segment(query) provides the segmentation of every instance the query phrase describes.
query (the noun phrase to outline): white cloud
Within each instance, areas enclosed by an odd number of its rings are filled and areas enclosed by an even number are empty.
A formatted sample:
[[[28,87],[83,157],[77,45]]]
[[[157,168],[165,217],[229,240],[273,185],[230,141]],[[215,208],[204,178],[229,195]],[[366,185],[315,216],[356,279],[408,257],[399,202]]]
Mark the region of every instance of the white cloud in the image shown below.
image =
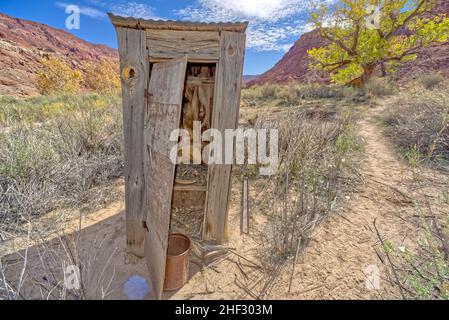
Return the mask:
[[[122,2],[110,6],[111,12],[115,14],[127,17],[132,17],[146,19],[160,19],[155,13],[154,8],[148,5],[142,3],[134,2]]]
[[[88,0],[91,4],[96,6],[101,7],[110,12],[116,15],[127,17],[132,17],[146,19],[162,19],[155,14],[155,8],[147,4],[141,2],[133,1],[127,1],[123,0],[115,1],[93,0]]]
[[[197,0],[195,5],[191,6],[175,11],[175,14],[183,19],[196,21],[211,22],[222,22],[249,21],[248,36],[247,43],[248,47],[258,51],[287,51],[298,38],[302,34],[310,30],[307,11],[309,7],[309,0]],[[324,1],[331,2],[336,0],[326,0]]]
[[[96,19],[101,19],[106,17],[106,13],[91,7],[85,6],[78,6],[80,10],[80,13],[86,16]],[[75,4],[66,3],[62,2],[56,2],[56,6],[60,8],[66,9],[68,7]]]
[[[303,6],[306,1],[302,0],[229,0],[225,1],[221,0],[198,0],[201,6],[209,9],[213,12],[217,12],[223,16],[236,16],[249,19],[261,19],[267,21],[275,21],[292,15],[301,11]]]

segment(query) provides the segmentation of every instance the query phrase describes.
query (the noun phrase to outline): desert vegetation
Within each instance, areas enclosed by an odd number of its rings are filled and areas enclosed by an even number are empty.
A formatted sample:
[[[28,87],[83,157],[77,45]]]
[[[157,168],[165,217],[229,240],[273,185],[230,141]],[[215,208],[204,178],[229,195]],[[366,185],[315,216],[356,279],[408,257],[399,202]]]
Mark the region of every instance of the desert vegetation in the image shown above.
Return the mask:
[[[286,291],[290,292],[298,262],[309,244],[317,227],[335,213],[342,209],[364,183],[364,174],[359,164],[364,154],[364,143],[358,136],[358,122],[367,109],[380,103],[385,99],[394,99],[396,108],[387,108],[384,114],[385,134],[397,147],[397,158],[403,157],[411,165],[416,158],[415,169],[427,164],[444,169],[447,163],[447,91],[444,80],[429,87],[422,79],[405,90],[399,90],[393,83],[377,78],[360,88],[312,84],[268,85],[243,89],[240,127],[279,128],[279,154],[281,161],[277,175],[269,177],[258,176],[258,166],[236,166],[233,185],[239,186],[243,177],[249,178],[251,189],[250,205],[252,214],[251,233],[255,246],[253,259],[265,270],[249,289],[260,298],[268,298],[281,274],[289,273]],[[81,265],[87,286],[93,274],[92,256],[81,249],[81,240],[61,233],[61,222],[73,217],[74,212],[88,214],[124,197],[120,189],[123,170],[122,147],[122,127],[120,98],[114,95],[90,94],[65,94],[23,99],[2,97],[0,101],[1,194],[0,209],[0,235],[3,242],[19,237],[25,237],[34,243],[45,243],[45,235],[56,234],[59,245],[45,248],[47,254],[60,254],[64,263]],[[422,230],[414,248],[399,248],[383,236],[383,253],[392,260],[391,275],[397,273],[405,298],[445,298],[447,294],[447,260],[445,251],[447,232],[442,212],[432,206],[432,213],[421,213],[429,210],[416,200],[414,223]],[[70,296],[56,280],[61,268],[42,266],[47,278],[54,279],[51,283],[37,281],[40,287],[44,286],[42,297],[62,299],[107,298],[108,294],[86,290]],[[24,252],[15,267],[2,260],[2,268],[9,276],[12,269],[20,270],[14,281],[3,280],[9,290],[0,289],[3,298],[31,298],[19,288],[27,282],[20,279],[21,267],[26,264]],[[41,219],[50,215],[52,223],[41,224]],[[438,197],[444,206],[448,198],[443,195]],[[201,226],[201,216],[195,225]]]
[[[0,243],[11,242],[18,237],[24,237],[28,246],[39,244],[43,246],[39,254],[44,260],[57,259],[55,264],[42,263],[27,265],[29,257],[28,250],[19,255],[17,262],[12,264],[0,259],[0,297],[8,299],[25,299],[29,298],[52,299],[85,299],[87,293],[83,291],[67,293],[60,282],[62,264],[83,266],[82,271],[86,278],[92,273],[91,264],[97,258],[87,255],[85,250],[78,248],[80,240],[66,234],[66,224],[78,212],[81,216],[104,207],[113,201],[121,198],[122,194],[117,183],[123,173],[121,104],[117,96],[94,94],[43,96],[24,100],[2,97],[0,101],[1,126],[0,133]],[[31,296],[20,290],[25,281],[31,287],[40,288],[41,295]],[[46,280],[36,279],[25,275],[39,267]],[[90,298],[101,298],[101,293],[90,294]],[[47,240],[52,237],[58,239],[52,244]]]
[[[388,126],[387,134],[391,137],[400,150],[403,156],[409,161],[417,164],[421,163],[447,165],[449,158],[449,119],[448,115],[449,109],[449,92],[446,86],[441,83],[438,76],[430,75],[425,78],[421,79],[422,86],[418,86],[410,91],[400,95],[396,108],[388,111],[385,121]],[[433,90],[439,83],[442,86],[437,90]]]
[[[301,105],[302,101],[321,100],[336,100],[342,102],[356,102],[363,103],[372,98],[387,96],[392,95],[398,91],[398,87],[396,83],[390,79],[386,78],[373,78],[362,86],[358,87],[335,85],[330,85],[315,83],[303,84],[293,83],[285,85],[267,84],[246,88],[242,93],[242,103],[246,106],[257,106],[266,102],[271,104],[288,106],[295,105]]]
[[[0,133],[1,159],[0,163],[1,189],[0,214],[0,235],[3,240],[21,229],[22,223],[56,210],[74,208],[88,209],[97,208],[116,198],[118,194],[114,187],[114,180],[121,176],[123,163],[122,156],[120,103],[117,97],[89,94],[75,97],[64,96],[42,97],[27,100],[17,100],[10,98],[2,98],[0,105],[1,118],[7,120],[2,122],[3,128]]]
[[[414,250],[404,247],[395,248],[393,244],[387,240],[383,245],[384,252],[391,260],[390,269],[393,274],[397,274],[401,278],[397,280],[401,288],[401,295],[403,299],[442,300],[449,300],[449,252],[448,241],[449,237],[448,220],[441,219],[445,213],[440,208],[449,204],[447,194],[438,196],[437,200],[439,208],[435,212],[427,202],[423,208],[423,204],[416,202],[414,204],[416,212],[417,220],[420,230],[417,236],[417,246]]]

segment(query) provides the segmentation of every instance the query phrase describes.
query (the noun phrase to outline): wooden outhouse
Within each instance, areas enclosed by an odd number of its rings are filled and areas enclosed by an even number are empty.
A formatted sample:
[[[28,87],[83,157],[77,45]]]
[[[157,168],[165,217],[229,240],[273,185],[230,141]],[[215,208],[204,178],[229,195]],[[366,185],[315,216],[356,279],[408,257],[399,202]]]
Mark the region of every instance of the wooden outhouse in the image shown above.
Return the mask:
[[[156,21],[119,17],[109,14],[117,32],[122,85],[125,147],[126,210],[128,251],[147,259],[155,292],[159,297],[163,286],[171,210],[174,190],[176,191],[175,176],[176,165],[169,159],[173,143],[169,139],[174,129],[182,128],[191,131],[193,121],[201,121],[201,130],[216,129],[224,134],[224,129],[236,129],[238,122],[247,23],[198,23],[171,21]],[[207,166],[206,186],[193,186],[190,191],[202,193],[194,198],[204,201],[203,238],[221,243],[225,241],[232,166],[228,164],[215,164]],[[180,192],[189,191],[188,186],[178,186]]]

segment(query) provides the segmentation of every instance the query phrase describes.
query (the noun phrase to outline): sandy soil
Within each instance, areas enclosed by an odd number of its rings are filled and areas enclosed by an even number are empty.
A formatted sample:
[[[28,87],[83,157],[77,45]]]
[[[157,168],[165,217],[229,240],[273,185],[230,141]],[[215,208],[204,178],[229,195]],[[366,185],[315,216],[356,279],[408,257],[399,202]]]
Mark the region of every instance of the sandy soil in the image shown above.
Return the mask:
[[[375,220],[382,239],[391,241],[395,247],[404,246],[413,249],[418,232],[412,198],[421,201],[433,201],[447,186],[447,175],[428,169],[422,169],[418,172],[413,171],[400,159],[390,143],[382,134],[383,129],[377,117],[385,108],[394,104],[394,99],[390,99],[366,111],[359,125],[361,138],[365,141],[365,156],[361,164],[363,183],[355,193],[347,197],[347,203],[316,229],[313,238],[297,264],[290,294],[288,290],[292,267],[291,260],[274,272],[269,272],[259,265],[255,256],[256,243],[251,236],[240,234],[240,184],[234,184],[230,211],[229,234],[231,251],[208,262],[196,261],[192,259],[189,282],[180,291],[164,294],[165,299],[385,299],[401,299],[400,292],[391,280],[392,276],[385,267],[386,263],[378,237],[373,224]],[[28,297],[43,298],[56,296],[46,296],[44,288],[50,288],[63,279],[61,272],[64,263],[68,263],[74,254],[67,251],[68,243],[74,243],[77,249],[75,256],[85,264],[83,274],[85,298],[94,299],[127,299],[124,289],[125,283],[134,275],[148,279],[148,272],[144,261],[127,255],[125,245],[124,203],[116,203],[108,208],[82,218],[81,231],[76,218],[66,229],[62,240],[59,236],[28,248],[28,266],[23,294]],[[11,276],[20,266],[20,256],[25,253],[26,242],[16,241],[3,245],[0,254],[8,265]],[[380,290],[367,290],[368,266],[380,268]],[[76,297],[70,292],[64,292],[66,297]],[[53,264],[50,269],[43,265]]]

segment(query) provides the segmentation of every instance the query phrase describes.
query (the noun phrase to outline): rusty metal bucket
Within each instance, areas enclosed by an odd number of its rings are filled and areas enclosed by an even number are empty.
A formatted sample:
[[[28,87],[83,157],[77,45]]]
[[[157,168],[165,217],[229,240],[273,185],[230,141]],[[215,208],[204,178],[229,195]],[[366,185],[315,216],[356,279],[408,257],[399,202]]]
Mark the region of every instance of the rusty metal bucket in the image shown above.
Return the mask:
[[[179,234],[174,234],[169,236],[168,245],[166,267],[164,287],[164,291],[173,291],[181,289],[186,283],[188,279],[189,273],[189,256],[191,243],[189,238],[183,235]]]

